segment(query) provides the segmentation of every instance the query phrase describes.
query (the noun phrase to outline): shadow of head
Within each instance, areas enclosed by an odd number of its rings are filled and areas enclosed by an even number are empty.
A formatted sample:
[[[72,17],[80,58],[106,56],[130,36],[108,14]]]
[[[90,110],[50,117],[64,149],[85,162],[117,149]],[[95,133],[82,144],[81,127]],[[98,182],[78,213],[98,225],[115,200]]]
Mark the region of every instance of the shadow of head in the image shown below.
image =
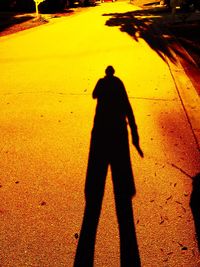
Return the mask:
[[[106,76],[111,77],[114,75],[115,71],[113,67],[112,66],[108,66],[105,71],[106,75]]]

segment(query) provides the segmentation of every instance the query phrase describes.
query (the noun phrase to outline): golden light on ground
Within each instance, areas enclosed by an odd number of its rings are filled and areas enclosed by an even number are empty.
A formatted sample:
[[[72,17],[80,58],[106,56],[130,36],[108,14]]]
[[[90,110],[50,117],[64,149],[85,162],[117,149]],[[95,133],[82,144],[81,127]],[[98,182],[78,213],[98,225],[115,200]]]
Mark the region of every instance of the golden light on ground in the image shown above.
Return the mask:
[[[133,200],[136,229],[141,261],[144,266],[162,266],[165,259],[170,264],[178,264],[190,267],[198,265],[198,250],[194,235],[195,231],[194,224],[188,224],[192,217],[189,201],[191,190],[191,179],[199,170],[198,151],[196,142],[183,107],[187,109],[188,114],[194,115],[198,101],[189,81],[178,63],[174,64],[174,54],[166,47],[158,46],[158,42],[153,43],[144,32],[145,25],[130,24],[131,35],[124,27],[123,13],[135,11],[133,6],[123,2],[103,4],[76,15],[61,19],[59,21],[10,36],[1,38],[0,53],[1,80],[0,147],[1,154],[0,161],[1,170],[0,181],[2,197],[0,214],[3,218],[0,223],[1,235],[0,258],[5,266],[46,266],[53,267],[72,266],[78,241],[75,237],[81,226],[85,202],[84,195],[85,178],[87,167],[91,133],[95,111],[96,103],[91,96],[97,80],[104,76],[105,69],[109,64],[115,68],[116,74],[124,83],[135,116],[144,156],[144,160],[140,158],[134,147],[130,143],[130,154],[137,194]],[[96,267],[107,266],[119,266],[120,253],[118,228],[114,202],[113,187],[109,168],[99,226],[96,240],[95,263]],[[188,104],[183,103],[183,93],[187,94]],[[188,247],[187,253],[181,248]],[[185,86],[189,88],[186,93]]]

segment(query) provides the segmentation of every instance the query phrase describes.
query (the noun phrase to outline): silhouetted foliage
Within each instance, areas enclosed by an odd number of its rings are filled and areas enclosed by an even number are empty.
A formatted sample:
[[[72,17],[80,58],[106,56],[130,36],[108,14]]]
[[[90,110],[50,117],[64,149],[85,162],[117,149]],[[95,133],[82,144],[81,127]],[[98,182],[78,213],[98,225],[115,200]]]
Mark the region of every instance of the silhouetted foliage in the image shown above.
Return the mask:
[[[35,5],[33,0],[25,0],[27,1],[21,0],[16,0],[15,3],[15,5],[13,7],[15,11],[22,12],[34,12],[35,10]]]
[[[32,12],[34,11],[34,7],[35,5],[33,0],[4,0],[0,0],[0,10],[3,11],[7,11],[24,12]]]
[[[46,1],[40,4],[39,9],[42,12],[55,12],[63,10],[68,6],[68,2],[69,2],[71,6],[74,1],[72,0],[46,0]]]
[[[80,7],[81,6],[90,6],[95,5],[95,0],[77,0],[79,1],[71,0],[45,0],[44,2],[40,3],[38,7],[41,14],[42,13],[51,13],[60,12],[69,7],[73,7],[75,6],[75,2],[79,2]],[[34,0],[0,0],[0,10],[2,11],[27,12],[34,12],[35,10],[35,5]]]
[[[11,10],[21,12],[34,12],[35,10],[35,5],[34,0],[1,0],[0,3],[0,10],[5,11],[9,11]],[[43,12],[54,11],[58,11],[62,10],[68,6],[68,5],[73,3],[75,1],[73,0],[46,0],[40,4],[39,5],[39,10]]]
[[[0,3],[0,10],[3,11],[8,11],[12,10],[12,9],[15,4],[14,2],[16,1],[13,0],[1,0]]]

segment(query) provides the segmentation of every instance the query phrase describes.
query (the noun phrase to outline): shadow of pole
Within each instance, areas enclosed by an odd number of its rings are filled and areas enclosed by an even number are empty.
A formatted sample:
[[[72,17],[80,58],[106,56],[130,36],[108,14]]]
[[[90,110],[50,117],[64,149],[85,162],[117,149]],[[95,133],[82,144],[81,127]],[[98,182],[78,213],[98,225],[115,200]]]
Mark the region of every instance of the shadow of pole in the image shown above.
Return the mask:
[[[82,226],[74,263],[74,267],[92,267],[94,260],[94,253],[96,236],[103,198],[108,167],[110,164],[111,168],[117,217],[119,226],[120,242],[120,256],[121,267],[141,267],[135,229],[132,206],[132,198],[135,193],[135,188],[131,166],[126,118],[128,120],[132,135],[133,143],[142,157],[144,157],[139,145],[139,139],[133,114],[125,89],[121,80],[114,76],[114,70],[110,65],[106,70],[106,76],[98,81],[93,93],[93,97],[98,99],[91,139],[90,148],[85,186],[85,196],[86,202]]]
[[[196,236],[199,250],[200,252],[200,173],[198,173],[193,179],[193,188],[190,200],[190,205],[192,212],[194,220],[195,228],[196,232]]]

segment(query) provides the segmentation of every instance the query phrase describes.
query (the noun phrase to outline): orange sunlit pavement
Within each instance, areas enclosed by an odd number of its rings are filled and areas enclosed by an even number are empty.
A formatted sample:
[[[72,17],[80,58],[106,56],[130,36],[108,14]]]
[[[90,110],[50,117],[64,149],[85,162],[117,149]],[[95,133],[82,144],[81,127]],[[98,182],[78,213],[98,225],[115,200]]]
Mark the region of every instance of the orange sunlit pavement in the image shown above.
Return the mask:
[[[135,229],[140,259],[142,267],[178,266],[189,267],[200,266],[200,261],[197,241],[195,237],[196,230],[190,205],[193,178],[200,172],[199,157],[199,99],[176,57],[166,44],[162,44],[159,33],[153,32],[154,42],[149,42],[148,27],[134,20],[129,24],[131,15],[137,8],[125,2],[110,2],[101,4],[75,15],[61,19],[53,23],[0,38],[0,92],[1,96],[0,129],[0,197],[1,201],[0,214],[0,264],[4,267],[41,266],[50,267],[73,266],[81,228],[85,203],[84,190],[91,136],[96,105],[96,100],[92,99],[92,92],[98,80],[105,75],[105,68],[111,64],[115,70],[115,75],[123,81],[134,113],[144,157],[140,157],[130,140],[130,154],[136,193],[132,200]],[[94,267],[115,267],[120,266],[120,253],[118,225],[116,216],[111,171],[109,167],[95,246]]]

